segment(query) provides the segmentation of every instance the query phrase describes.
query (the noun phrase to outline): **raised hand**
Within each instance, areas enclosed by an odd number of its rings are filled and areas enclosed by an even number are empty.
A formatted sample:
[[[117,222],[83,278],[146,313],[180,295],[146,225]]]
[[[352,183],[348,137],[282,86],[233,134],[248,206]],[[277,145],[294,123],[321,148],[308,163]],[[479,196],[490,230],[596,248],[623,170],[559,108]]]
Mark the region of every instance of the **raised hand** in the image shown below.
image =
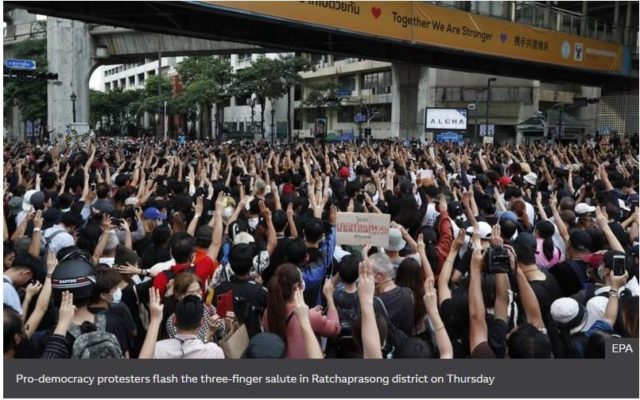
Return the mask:
[[[164,306],[161,301],[162,299],[157,288],[149,288],[149,302],[150,320],[157,321],[161,321],[163,316],[163,310]]]
[[[359,264],[359,274],[357,284],[357,291],[360,303],[373,302],[375,291],[375,281],[373,271],[373,264],[371,260],[365,260]]]

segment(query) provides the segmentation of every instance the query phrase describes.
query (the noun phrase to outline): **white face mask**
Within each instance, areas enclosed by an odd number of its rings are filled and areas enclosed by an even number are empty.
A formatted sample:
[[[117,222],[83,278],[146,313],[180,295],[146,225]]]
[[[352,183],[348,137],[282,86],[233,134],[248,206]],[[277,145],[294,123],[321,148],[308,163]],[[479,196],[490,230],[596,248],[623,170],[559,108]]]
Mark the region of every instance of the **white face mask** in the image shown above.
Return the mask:
[[[115,292],[112,295],[112,299],[111,303],[118,303],[121,301],[122,297],[122,292],[120,288],[117,288]]]
[[[257,217],[253,218],[251,218],[248,220],[248,224],[251,229],[255,230],[259,222],[259,218]]]
[[[300,283],[301,288],[302,292],[304,292],[306,287],[306,285],[304,279],[302,279]]]

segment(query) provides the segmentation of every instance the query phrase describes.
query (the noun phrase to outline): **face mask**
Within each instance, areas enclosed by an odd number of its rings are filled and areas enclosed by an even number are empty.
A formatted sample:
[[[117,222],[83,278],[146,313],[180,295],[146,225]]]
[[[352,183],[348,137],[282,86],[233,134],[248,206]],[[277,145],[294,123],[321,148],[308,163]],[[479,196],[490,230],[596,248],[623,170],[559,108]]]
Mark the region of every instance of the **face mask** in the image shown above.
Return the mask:
[[[248,224],[251,229],[255,230],[259,222],[259,218],[257,217],[255,218],[251,218],[248,220]]]
[[[300,282],[300,284],[302,292],[304,292],[306,288],[306,285],[304,280],[303,278]]]
[[[117,288],[115,292],[113,293],[111,303],[118,303],[121,301],[122,297],[122,292],[120,288]]]

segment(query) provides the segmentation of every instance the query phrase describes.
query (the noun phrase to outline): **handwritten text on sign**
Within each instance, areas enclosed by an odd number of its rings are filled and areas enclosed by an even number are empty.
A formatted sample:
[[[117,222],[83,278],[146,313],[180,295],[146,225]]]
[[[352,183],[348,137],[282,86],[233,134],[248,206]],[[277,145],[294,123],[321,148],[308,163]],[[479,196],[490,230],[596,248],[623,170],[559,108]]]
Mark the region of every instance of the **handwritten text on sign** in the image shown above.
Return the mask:
[[[355,245],[363,245],[370,244],[384,247],[388,246],[389,242],[390,215],[386,214],[348,213],[339,213],[338,215],[336,228],[338,244]]]

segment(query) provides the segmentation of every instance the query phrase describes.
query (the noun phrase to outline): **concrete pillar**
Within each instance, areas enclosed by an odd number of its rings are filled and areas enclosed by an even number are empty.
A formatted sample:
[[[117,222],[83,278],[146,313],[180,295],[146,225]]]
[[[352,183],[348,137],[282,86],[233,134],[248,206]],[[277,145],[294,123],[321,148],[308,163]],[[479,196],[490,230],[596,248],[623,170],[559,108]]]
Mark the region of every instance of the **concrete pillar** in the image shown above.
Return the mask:
[[[9,138],[11,142],[18,141],[23,141],[25,133],[25,126],[19,107],[13,106],[11,109],[11,121],[9,134]]]
[[[632,14],[632,8],[633,2],[629,1],[627,1],[626,9],[626,13],[625,24],[624,33],[623,44],[625,45],[629,45],[630,43],[630,34],[631,34],[630,30]]]
[[[434,104],[434,100],[430,96],[434,82],[430,82],[430,75],[428,67],[421,67],[416,65],[396,64],[392,64],[392,100],[391,133],[391,137],[422,137],[424,130],[424,108]]]
[[[68,124],[72,122],[72,103],[70,99],[71,94],[75,93],[77,97],[75,105],[76,111],[76,122],[89,122],[89,80],[94,64],[91,41],[88,24],[78,21],[49,17],[47,21],[47,48],[48,70],[58,74],[58,82],[49,81],[47,86],[48,122],[49,129],[55,129],[57,135],[62,135],[65,131]]]
[[[594,104],[590,104],[584,107],[579,108],[578,117],[580,120],[588,124],[587,134],[594,134],[597,127],[597,123],[598,103]],[[601,95],[601,88],[597,87],[581,86],[580,91],[580,97],[593,98],[599,98]]]
[[[327,66],[330,67],[334,65],[334,56],[330,54],[328,55],[327,56]]]
[[[619,27],[620,21],[619,22],[620,12],[620,2],[615,0],[614,5],[614,16],[612,28],[612,39],[619,42],[620,40],[620,31]]]
[[[356,96],[360,96],[360,92],[362,89],[362,73],[357,73],[355,79],[355,90]]]
[[[587,35],[588,23],[587,19],[588,7],[588,2],[583,0],[582,5],[582,14],[580,26],[580,35],[585,36]]]

